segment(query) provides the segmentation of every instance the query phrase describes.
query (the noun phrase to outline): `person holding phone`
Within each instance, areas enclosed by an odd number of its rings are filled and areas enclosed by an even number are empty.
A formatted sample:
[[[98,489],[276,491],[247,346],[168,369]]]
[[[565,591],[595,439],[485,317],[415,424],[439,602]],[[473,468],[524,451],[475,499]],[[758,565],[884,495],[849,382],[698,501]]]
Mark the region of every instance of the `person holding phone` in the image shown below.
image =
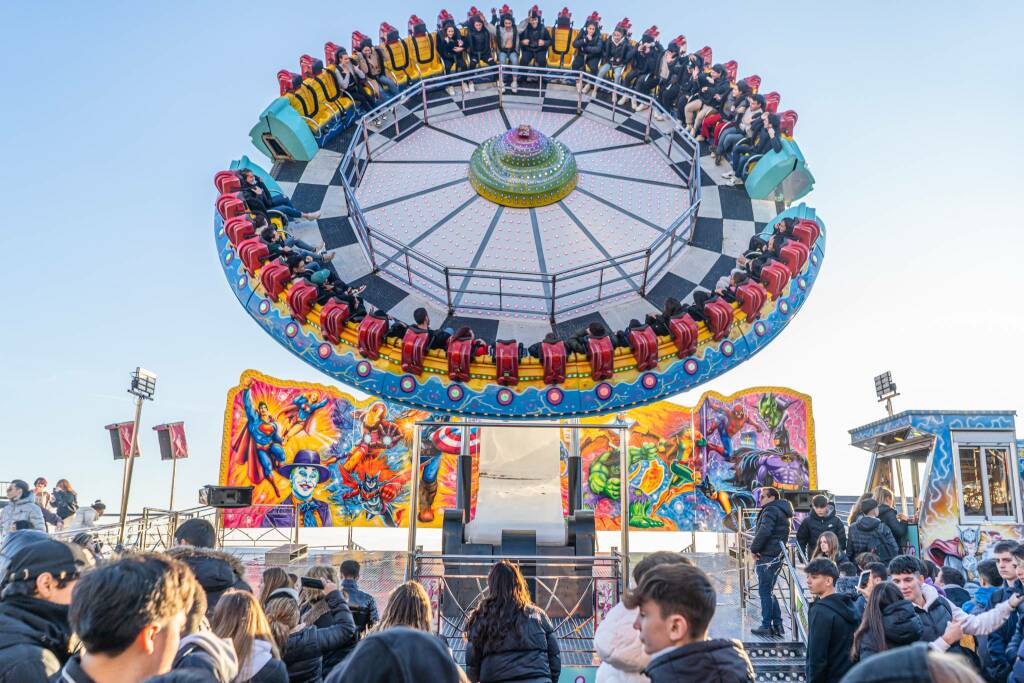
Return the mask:
[[[923,625],[920,617],[915,611],[912,605],[893,584],[883,582],[872,591],[861,623],[854,635],[851,659],[856,662],[878,653],[894,648],[908,645],[921,639],[923,630]],[[866,571],[861,574],[866,586],[872,572]]]

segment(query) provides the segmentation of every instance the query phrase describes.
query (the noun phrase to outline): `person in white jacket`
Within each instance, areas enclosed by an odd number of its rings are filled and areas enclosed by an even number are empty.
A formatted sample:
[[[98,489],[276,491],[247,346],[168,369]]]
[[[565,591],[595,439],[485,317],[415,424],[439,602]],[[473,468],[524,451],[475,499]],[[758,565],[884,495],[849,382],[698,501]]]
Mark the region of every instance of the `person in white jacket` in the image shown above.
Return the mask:
[[[1015,594],[988,611],[971,614],[966,613],[939,594],[933,586],[924,583],[922,562],[913,556],[901,555],[891,561],[888,568],[891,580],[901,592],[904,598],[911,602],[924,627],[921,640],[929,643],[930,647],[941,652],[949,651],[960,652],[960,639],[965,635],[987,635],[997,630],[1024,599],[1021,595]]]
[[[601,621],[595,633],[594,645],[601,662],[596,675],[595,683],[647,683],[649,679],[640,672],[649,664],[650,657],[644,650],[639,631],[634,628],[638,612],[637,608],[627,609],[620,600]],[[668,551],[657,551],[647,556],[635,565],[633,572],[634,585],[638,585],[645,574],[653,568],[663,564],[691,564],[689,560],[680,553]]]
[[[97,500],[91,506],[79,508],[73,517],[68,529],[76,529],[91,528],[96,526],[96,520],[104,514],[105,510],[105,505],[101,500]]]

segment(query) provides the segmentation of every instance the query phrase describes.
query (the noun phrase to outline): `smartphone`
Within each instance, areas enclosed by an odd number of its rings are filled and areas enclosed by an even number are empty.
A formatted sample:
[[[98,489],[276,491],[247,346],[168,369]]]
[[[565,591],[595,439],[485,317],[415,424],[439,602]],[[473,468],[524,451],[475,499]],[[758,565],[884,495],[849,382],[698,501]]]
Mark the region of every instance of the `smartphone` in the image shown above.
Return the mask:
[[[305,588],[309,588],[322,590],[326,587],[323,581],[319,579],[304,576],[300,578],[300,585]]]
[[[861,572],[858,583],[858,587],[861,589],[866,589],[871,575],[870,569],[865,571]]]

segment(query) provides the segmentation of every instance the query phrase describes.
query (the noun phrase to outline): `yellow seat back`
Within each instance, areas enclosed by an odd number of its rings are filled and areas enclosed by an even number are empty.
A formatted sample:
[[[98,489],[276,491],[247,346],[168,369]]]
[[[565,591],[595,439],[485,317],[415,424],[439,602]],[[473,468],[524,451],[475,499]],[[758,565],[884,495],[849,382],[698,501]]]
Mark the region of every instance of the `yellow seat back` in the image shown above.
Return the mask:
[[[425,78],[442,73],[443,67],[437,48],[434,34],[427,33],[422,35],[413,35],[406,38],[405,42],[411,62],[416,66],[420,77]]]
[[[326,96],[326,101],[340,111],[346,110],[352,106],[351,100],[341,92],[338,88],[334,73],[336,66],[332,65],[315,77]]]
[[[385,56],[385,66],[394,76],[399,84],[403,84],[409,80],[417,78],[418,73],[411,61],[408,50],[404,42],[400,41],[390,43],[386,43],[381,46]]]
[[[567,68],[571,65],[575,50],[573,49],[572,43],[579,31],[568,28],[560,28],[556,27],[551,29],[552,37],[552,44],[548,54],[548,65],[557,68]]]

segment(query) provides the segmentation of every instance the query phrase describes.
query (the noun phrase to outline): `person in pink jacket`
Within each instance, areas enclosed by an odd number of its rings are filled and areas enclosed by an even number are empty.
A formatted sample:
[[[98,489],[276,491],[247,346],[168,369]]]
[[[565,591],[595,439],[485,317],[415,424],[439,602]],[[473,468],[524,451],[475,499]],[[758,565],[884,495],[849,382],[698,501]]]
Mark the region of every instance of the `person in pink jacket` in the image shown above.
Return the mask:
[[[596,675],[595,683],[646,683],[649,679],[640,672],[649,664],[650,656],[645,653],[639,631],[634,628],[638,609],[627,609],[620,600],[601,621],[595,633],[594,645],[601,662]],[[634,585],[639,585],[644,575],[654,567],[665,564],[691,564],[689,560],[680,553],[669,551],[658,551],[649,555],[635,565],[633,572]]]

